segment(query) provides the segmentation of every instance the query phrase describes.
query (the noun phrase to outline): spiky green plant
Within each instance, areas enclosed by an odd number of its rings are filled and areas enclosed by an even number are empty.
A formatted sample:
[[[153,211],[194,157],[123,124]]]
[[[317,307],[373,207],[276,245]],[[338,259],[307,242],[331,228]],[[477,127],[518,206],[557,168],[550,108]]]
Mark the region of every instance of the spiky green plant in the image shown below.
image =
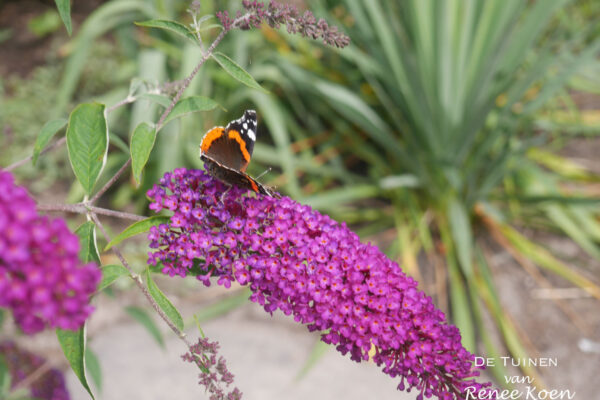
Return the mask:
[[[573,74],[596,65],[600,42],[592,28],[567,36],[548,28],[557,24],[554,16],[565,13],[566,1],[529,2],[496,0],[480,1],[457,1],[409,0],[398,2],[343,0],[334,2],[311,1],[311,7],[320,6],[324,16],[330,9],[347,27],[353,46],[337,53],[337,66],[325,68],[320,62],[321,54],[299,40],[272,36],[284,56],[271,59],[279,73],[265,73],[259,62],[251,71],[281,89],[280,102],[269,108],[270,119],[302,121],[289,124],[297,153],[284,161],[294,166],[295,175],[286,175],[288,191],[306,195],[303,200],[355,223],[369,221],[370,233],[393,231],[395,240],[389,251],[402,257],[406,268],[418,274],[416,259],[422,250],[433,260],[445,259],[443,268],[437,262],[437,279],[447,279],[451,311],[455,323],[460,327],[465,344],[473,350],[478,336],[482,338],[492,356],[498,352],[482,325],[483,308],[492,316],[509,351],[516,357],[525,357],[527,351],[510,318],[503,311],[487,264],[482,237],[492,237],[544,285],[535,265],[562,277],[600,299],[600,286],[560,260],[548,250],[519,233],[518,227],[551,228],[569,236],[593,257],[600,259],[600,225],[597,218],[597,198],[564,192],[562,182],[598,181],[598,177],[543,149],[544,140],[533,124],[544,106],[559,95]],[[264,154],[264,160],[277,164],[278,156]],[[445,291],[438,291],[438,302],[444,302]],[[534,375],[535,371],[525,366],[524,372]],[[331,66],[335,59],[322,64]]]

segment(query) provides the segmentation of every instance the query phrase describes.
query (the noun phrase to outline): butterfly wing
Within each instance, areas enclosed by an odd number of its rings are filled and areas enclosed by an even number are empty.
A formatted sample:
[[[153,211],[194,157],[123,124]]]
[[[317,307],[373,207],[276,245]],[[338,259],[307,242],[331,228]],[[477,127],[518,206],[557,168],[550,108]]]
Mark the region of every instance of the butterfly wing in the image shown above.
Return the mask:
[[[205,155],[220,164],[239,171],[245,172],[251,158],[256,137],[256,131],[257,125],[256,112],[253,110],[247,110],[242,117],[229,123],[225,128],[221,127],[216,127],[208,131],[204,136],[201,143],[201,154]]]

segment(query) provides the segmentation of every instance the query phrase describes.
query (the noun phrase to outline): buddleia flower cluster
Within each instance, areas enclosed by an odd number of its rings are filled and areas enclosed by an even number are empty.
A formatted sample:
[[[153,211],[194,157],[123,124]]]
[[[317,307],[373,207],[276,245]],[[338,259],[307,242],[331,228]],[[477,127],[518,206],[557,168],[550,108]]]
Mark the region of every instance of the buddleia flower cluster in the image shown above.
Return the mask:
[[[13,175],[7,172],[0,172],[0,306],[11,310],[15,321],[25,333],[31,334],[48,327],[74,330],[80,327],[94,309],[89,303],[89,298],[95,291],[101,277],[101,273],[94,263],[82,264],[78,257],[80,246],[78,237],[70,232],[64,220],[59,218],[52,219],[37,214],[35,202],[23,187],[15,185]]]
[[[346,47],[350,42],[350,38],[338,30],[337,26],[331,26],[322,18],[317,19],[311,11],[307,10],[301,14],[294,4],[286,4],[275,1],[270,1],[267,6],[264,2],[246,0],[242,0],[242,5],[248,17],[244,19],[237,25],[241,29],[246,30],[252,28],[258,28],[264,23],[275,29],[285,26],[289,34],[297,34],[312,39],[321,39],[324,44],[341,48]],[[227,11],[220,11],[215,14],[226,31],[232,29],[235,20],[229,16]],[[237,12],[236,18],[242,17],[242,12]]]
[[[364,244],[347,226],[287,197],[249,196],[246,191],[235,187],[229,188],[200,170],[177,169],[172,173],[168,173],[148,193],[153,211],[169,210],[172,214],[169,223],[152,228],[149,234],[151,251],[148,263],[162,266],[162,272],[170,276],[196,275],[207,287],[216,276],[218,284],[229,287],[232,281],[249,286],[252,292],[251,300],[261,305],[269,313],[280,310],[308,328],[321,333],[321,339],[356,361],[373,360],[388,375],[399,379],[398,390],[418,390],[418,398],[436,396],[441,399],[465,399],[467,395],[492,397],[490,383],[477,383],[474,378],[480,373],[473,364],[474,356],[463,347],[459,330],[446,322],[445,315],[435,307],[430,297],[418,289],[417,282],[402,271],[398,264],[390,260],[372,244]]]
[[[183,360],[188,362],[197,364],[202,371],[199,380],[199,384],[205,387],[210,400],[241,400],[242,394],[238,388],[233,388],[230,392],[226,392],[226,389],[222,386],[229,387],[233,382],[234,376],[229,371],[226,364],[226,360],[221,356],[218,355],[219,345],[217,342],[212,342],[206,338],[200,338],[197,343],[190,347],[190,351],[182,356]]]

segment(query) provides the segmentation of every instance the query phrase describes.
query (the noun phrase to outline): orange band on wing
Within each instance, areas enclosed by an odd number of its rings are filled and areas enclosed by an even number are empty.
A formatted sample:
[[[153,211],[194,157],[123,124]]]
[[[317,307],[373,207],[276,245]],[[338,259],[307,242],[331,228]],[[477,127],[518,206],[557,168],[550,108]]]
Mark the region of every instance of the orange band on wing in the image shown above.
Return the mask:
[[[252,179],[248,179],[252,187],[252,190],[256,192],[257,193],[259,193],[259,189],[257,184]]]
[[[235,140],[240,146],[241,151],[243,156],[247,163],[249,163],[251,157],[248,151],[247,150],[245,141],[242,138],[239,132],[234,130],[230,130],[228,133],[228,137],[231,139]],[[244,168],[241,170],[243,171],[246,169]]]
[[[201,151],[205,154],[210,147],[213,141],[219,138],[223,135],[224,128],[222,127],[216,127],[206,133],[202,141],[201,146]]]

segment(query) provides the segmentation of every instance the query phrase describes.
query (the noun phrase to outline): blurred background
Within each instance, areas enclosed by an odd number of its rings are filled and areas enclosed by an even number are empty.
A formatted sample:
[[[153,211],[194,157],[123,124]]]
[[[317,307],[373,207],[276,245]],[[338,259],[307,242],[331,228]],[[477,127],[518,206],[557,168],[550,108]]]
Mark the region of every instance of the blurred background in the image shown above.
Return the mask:
[[[244,87],[211,62],[206,63],[185,93],[209,96],[224,106],[222,110],[188,116],[166,126],[159,135],[140,188],[126,177],[104,199],[104,206],[147,215],[145,192],[164,172],[180,166],[202,168],[196,149],[205,130],[240,116],[244,109],[255,108],[259,115],[259,133],[250,173],[256,175],[273,168],[261,181],[348,224],[366,241],[374,242],[412,276],[462,331],[464,346],[485,357],[556,358],[558,367],[495,367],[486,372],[501,386],[505,376],[530,375],[538,387],[575,390],[577,399],[597,397],[596,375],[600,364],[600,2],[592,0],[556,1],[425,1],[297,0],[292,3],[338,26],[352,38],[350,47],[340,50],[269,28],[230,32],[218,48],[247,70],[269,93]],[[72,2],[73,36],[68,36],[52,1],[0,1],[0,165],[7,165],[30,154],[36,137],[45,121],[67,115],[76,103],[95,100],[111,105],[126,97],[132,85],[149,88],[184,78],[197,64],[203,52],[170,32],[134,26],[134,20],[170,19],[189,24],[188,1],[140,0],[80,0]],[[185,316],[198,315],[208,336],[220,342],[241,390],[250,398],[401,398],[393,382],[371,365],[358,365],[319,344],[317,338],[281,315],[272,318],[248,302],[245,290],[206,289],[194,280],[163,279],[159,283]],[[146,311],[142,297],[121,282],[100,298],[89,328],[93,375],[105,398],[201,398],[200,388],[194,387],[196,371],[173,356],[184,351]],[[15,173],[39,200],[75,202],[82,198],[63,149],[40,157],[39,168],[21,167]],[[148,99],[110,113],[111,150],[103,176],[106,181],[127,159],[130,133],[142,121],[156,121],[164,108]],[[20,339],[22,343],[68,371],[52,335]],[[202,14],[242,9],[239,1],[201,0]],[[142,269],[146,263],[144,238],[124,246],[127,256]],[[220,32],[213,17],[202,34],[206,45]],[[73,377],[68,378],[76,399],[86,398]],[[6,321],[0,337],[16,337]],[[109,221],[114,234],[125,226],[119,221]]]

